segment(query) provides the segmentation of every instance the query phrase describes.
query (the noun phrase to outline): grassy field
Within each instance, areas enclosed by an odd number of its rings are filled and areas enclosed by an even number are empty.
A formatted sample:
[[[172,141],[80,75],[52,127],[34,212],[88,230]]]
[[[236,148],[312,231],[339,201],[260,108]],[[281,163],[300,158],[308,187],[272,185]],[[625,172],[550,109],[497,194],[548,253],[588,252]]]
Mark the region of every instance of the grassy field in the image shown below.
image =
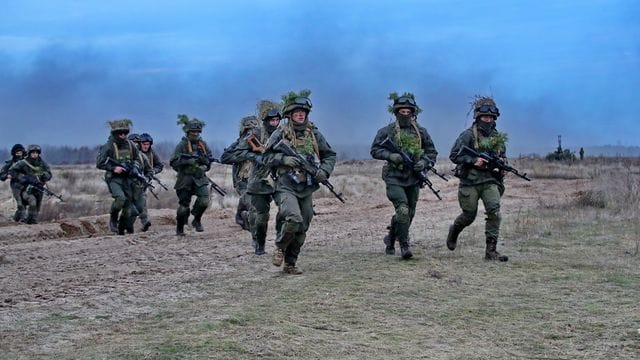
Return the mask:
[[[443,244],[448,226],[458,212],[455,181],[433,183],[442,189],[444,200],[438,203],[429,192],[422,192],[412,233],[415,258],[407,262],[384,255],[381,239],[392,210],[380,189],[379,163],[364,162],[340,165],[333,180],[348,196],[348,205],[340,206],[324,192],[317,198],[316,215],[299,263],[306,272],[300,276],[285,276],[270,264],[270,256],[256,257],[251,254],[248,235],[233,228],[230,209],[212,210],[209,215],[223,221],[221,228],[182,240],[170,235],[173,226],[160,227],[155,233],[122,237],[107,236],[51,240],[16,245],[1,237],[10,264],[0,265],[0,290],[5,294],[0,309],[0,358],[166,359],[237,358],[361,358],[514,359],[636,359],[640,357],[640,230],[637,207],[638,166],[612,163],[613,173],[579,168],[569,177],[565,166],[556,170],[520,163],[534,179],[531,184],[512,178],[503,202],[503,227],[499,250],[511,257],[509,263],[485,262],[482,215],[461,235],[459,249],[450,253]],[[86,252],[93,252],[99,263],[72,274]],[[43,254],[44,249],[66,247],[55,261]],[[8,280],[26,275],[23,286]],[[33,280],[22,272],[28,270],[36,273]],[[614,180],[619,181],[615,187],[602,187]],[[60,285],[47,289],[47,280]],[[16,295],[29,293],[27,301]],[[104,245],[114,254],[105,255]]]

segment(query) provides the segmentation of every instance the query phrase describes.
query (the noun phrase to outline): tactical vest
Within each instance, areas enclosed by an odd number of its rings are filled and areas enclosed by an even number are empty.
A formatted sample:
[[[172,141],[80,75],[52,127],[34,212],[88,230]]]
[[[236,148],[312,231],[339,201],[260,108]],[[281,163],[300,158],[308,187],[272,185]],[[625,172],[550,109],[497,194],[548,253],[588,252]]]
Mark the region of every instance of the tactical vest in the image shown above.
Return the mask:
[[[133,154],[133,146],[131,142],[132,141],[127,140],[127,146],[121,147],[120,148],[116,142],[112,143],[114,155],[114,159],[119,162],[123,163],[132,160]]]

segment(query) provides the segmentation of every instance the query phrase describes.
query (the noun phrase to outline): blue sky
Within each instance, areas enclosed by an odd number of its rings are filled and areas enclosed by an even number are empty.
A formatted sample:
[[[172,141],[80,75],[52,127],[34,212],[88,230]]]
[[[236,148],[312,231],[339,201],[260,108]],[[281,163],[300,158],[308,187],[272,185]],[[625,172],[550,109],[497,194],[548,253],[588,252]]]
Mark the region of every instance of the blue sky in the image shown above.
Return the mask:
[[[311,89],[314,108],[311,117],[333,145],[370,144],[375,132],[390,120],[387,97],[390,91],[412,91],[424,110],[419,121],[429,130],[440,153],[447,154],[456,136],[471,123],[467,113],[474,94],[494,95],[502,112],[498,126],[510,135],[510,154],[555,150],[558,133],[563,135],[563,145],[573,147],[609,144],[640,145],[637,107],[640,102],[640,2],[630,0],[592,1],[243,1],[224,2],[178,1],[4,1],[0,22],[0,148],[17,142],[59,145],[94,145],[104,142],[108,135],[107,120],[124,117],[133,119],[135,132],[150,132],[157,141],[177,141],[182,134],[175,122],[178,112],[206,120],[205,139],[225,144],[234,141],[240,117],[254,113],[258,99],[278,99],[289,90]]]

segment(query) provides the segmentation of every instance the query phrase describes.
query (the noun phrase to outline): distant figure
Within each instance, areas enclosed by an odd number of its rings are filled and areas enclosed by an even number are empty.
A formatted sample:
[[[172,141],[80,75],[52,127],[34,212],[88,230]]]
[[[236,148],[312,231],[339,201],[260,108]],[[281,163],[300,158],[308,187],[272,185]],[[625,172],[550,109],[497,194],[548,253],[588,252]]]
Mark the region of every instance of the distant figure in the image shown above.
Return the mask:
[[[136,174],[139,175],[143,166],[140,161],[140,155],[136,144],[127,138],[133,121],[127,119],[108,121],[111,131],[108,140],[100,149],[96,161],[96,167],[105,171],[105,179],[113,200],[110,210],[109,230],[120,235],[124,235],[126,231],[133,232],[130,221],[133,198],[133,187],[136,180]]]
[[[249,219],[250,203],[250,196],[247,192],[248,181],[250,172],[253,166],[253,160],[257,154],[252,151],[246,139],[252,135],[259,134],[259,124],[257,118],[253,116],[247,116],[241,119],[238,139],[225,149],[220,158],[221,164],[233,164],[232,173],[233,186],[239,197],[235,218],[235,222],[245,230],[250,231]]]
[[[21,191],[21,186],[17,178],[11,177],[9,173],[11,166],[23,159],[25,154],[25,147],[21,144],[15,144],[11,149],[12,158],[6,161],[2,168],[0,170],[0,181],[5,181],[10,178],[10,187],[14,198],[17,204],[16,212],[14,213],[13,220],[17,222],[24,222],[26,218],[25,208],[26,204],[20,195]]]
[[[206,174],[210,169],[213,156],[211,150],[200,135],[205,124],[204,122],[195,118],[190,119],[185,115],[178,115],[178,124],[182,126],[185,135],[177,146],[170,161],[170,165],[177,173],[176,183],[174,187],[179,201],[176,217],[176,236],[185,236],[184,227],[191,213],[194,217],[191,224],[198,233],[204,231],[201,221],[203,215],[209,204],[209,180]],[[197,196],[192,209],[190,209],[191,200],[192,196]]]
[[[132,201],[131,216],[129,224],[127,226],[127,232],[132,233],[134,232],[134,223],[139,216],[142,226],[141,231],[146,232],[151,225],[150,221],[148,219],[146,196],[147,184],[141,182],[140,179],[134,179],[132,186]],[[135,143],[139,151],[139,160],[142,165],[142,173],[146,179],[150,182],[150,178],[154,173],[148,157],[146,153],[142,151],[142,135],[138,134],[130,134],[128,138],[131,141]],[[144,135],[149,135],[145,133]]]
[[[432,164],[436,162],[437,152],[431,138],[426,129],[417,123],[417,114],[421,111],[416,102],[413,94],[407,92],[398,97],[397,93],[392,93],[388,98],[394,102],[388,109],[395,117],[395,121],[378,130],[370,150],[371,156],[375,159],[387,161],[382,171],[382,176],[385,183],[387,196],[394,206],[395,212],[388,227],[389,233],[384,237],[385,253],[389,255],[395,255],[395,241],[399,241],[402,259],[408,259],[413,256],[410,246],[409,230],[414,217],[420,189],[418,173],[425,171]],[[413,167],[406,166],[403,157],[400,152],[392,152],[384,143],[392,140],[399,151],[408,154],[414,162]]]
[[[582,146],[579,151],[580,160],[582,160],[580,161],[584,160],[584,150]]]
[[[475,158],[468,155],[460,155],[460,149],[465,146],[478,150],[490,152],[502,158],[506,157],[506,135],[499,133],[496,129],[496,121],[500,113],[493,99],[489,97],[477,97],[472,105],[473,109],[474,122],[471,127],[460,134],[451,150],[450,160],[456,164],[456,176],[460,178],[458,194],[458,199],[462,212],[450,227],[446,243],[448,249],[453,251],[456,247],[458,236],[462,230],[473,222],[477,214],[479,200],[483,201],[486,216],[485,231],[486,242],[485,259],[490,260],[508,261],[508,257],[496,251],[501,221],[500,206],[500,200],[504,191],[503,178],[504,174],[486,169],[487,160],[479,157]]]
[[[26,205],[27,215],[25,222],[28,224],[36,224],[42,201],[43,193],[35,189],[34,186],[43,186],[51,179],[52,175],[48,165],[41,157],[41,147],[37,145],[29,145],[27,148],[27,157],[12,165],[9,172],[12,179],[17,179],[20,184],[21,190],[21,197]]]
[[[152,148],[153,143],[153,139],[150,134],[146,133],[140,134],[139,148],[141,153],[145,158],[150,169],[148,171],[150,176],[154,176],[162,171],[164,167],[162,160]],[[151,225],[148,215],[146,200],[146,192],[143,191],[140,198],[140,205],[143,210],[139,214],[143,232],[147,231]],[[138,200],[134,198],[134,203],[138,205]],[[144,187],[145,191],[146,187]]]

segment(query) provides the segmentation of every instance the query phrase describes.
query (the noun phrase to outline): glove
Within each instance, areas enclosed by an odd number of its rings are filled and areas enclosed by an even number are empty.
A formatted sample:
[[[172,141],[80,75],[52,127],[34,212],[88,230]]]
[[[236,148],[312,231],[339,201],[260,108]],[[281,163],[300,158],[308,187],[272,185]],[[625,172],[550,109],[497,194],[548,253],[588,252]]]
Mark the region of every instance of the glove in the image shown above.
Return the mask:
[[[395,164],[401,164],[403,161],[402,156],[398,153],[393,153],[389,155],[389,161]]]
[[[315,174],[314,176],[315,180],[319,183],[327,181],[328,177],[328,175],[324,170],[320,169],[318,169]]]
[[[423,171],[426,167],[426,162],[423,160],[419,160],[414,164],[413,169],[415,172],[419,172]]]
[[[283,156],[282,160],[282,164],[286,166],[293,167],[297,167],[301,166],[301,162],[297,157],[291,156]]]

